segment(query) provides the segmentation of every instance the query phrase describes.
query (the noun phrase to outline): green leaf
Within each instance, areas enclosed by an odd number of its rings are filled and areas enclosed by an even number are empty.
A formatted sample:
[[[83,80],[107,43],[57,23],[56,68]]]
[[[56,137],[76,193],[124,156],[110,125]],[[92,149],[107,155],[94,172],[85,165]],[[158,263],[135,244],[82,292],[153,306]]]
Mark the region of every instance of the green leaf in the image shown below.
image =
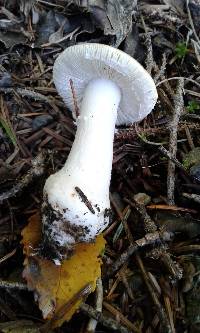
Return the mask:
[[[184,58],[188,52],[189,51],[187,47],[185,42],[178,42],[176,45],[175,52],[177,57],[180,58]]]
[[[190,101],[189,100],[187,107],[186,107],[188,112],[190,113],[194,113],[195,111],[200,110],[200,104],[198,103],[194,100]]]
[[[6,121],[1,117],[0,118],[0,124],[1,126],[5,131],[7,135],[15,147],[16,146],[17,146],[16,138],[15,135],[14,135],[12,130]]]

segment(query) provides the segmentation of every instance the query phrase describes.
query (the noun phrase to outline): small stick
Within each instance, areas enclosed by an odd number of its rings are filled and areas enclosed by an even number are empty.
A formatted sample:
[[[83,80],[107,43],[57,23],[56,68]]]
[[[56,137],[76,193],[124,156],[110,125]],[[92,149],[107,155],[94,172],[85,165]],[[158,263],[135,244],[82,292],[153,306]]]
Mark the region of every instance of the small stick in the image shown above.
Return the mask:
[[[108,303],[105,301],[104,300],[103,305],[110,313],[116,317],[120,318],[119,319],[123,324],[124,325],[129,329],[132,331],[130,332],[140,332],[140,330],[129,320],[117,309],[112,305]]]
[[[124,263],[128,261],[129,257],[138,250],[143,247],[154,243],[158,241],[170,241],[172,237],[172,233],[165,231],[159,231],[161,232],[156,231],[156,232],[147,234],[142,238],[137,240],[127,248],[118,258],[112,265],[112,266],[108,271],[108,275],[111,275],[121,267]]]
[[[163,333],[165,332],[172,333],[171,327],[170,324],[167,319],[165,312],[162,305],[159,300],[155,292],[152,287],[150,282],[146,271],[142,261],[139,255],[136,255],[136,259],[139,267],[141,271],[143,278],[151,297],[154,304],[157,310],[159,318],[160,318],[162,327],[163,328],[162,331]]]
[[[128,205],[125,212],[125,214],[122,213],[117,204],[115,201],[115,200],[111,193],[110,194],[110,199],[111,203],[116,211],[117,214],[122,224],[130,243],[131,243],[133,238],[129,229],[127,222],[129,216],[131,212],[131,210]]]
[[[44,172],[44,164],[45,156],[44,152],[40,152],[37,157],[35,157],[32,161],[32,167],[22,179],[18,181],[19,182],[10,189],[8,191],[4,192],[0,195],[0,203],[1,203],[5,200],[11,198],[15,196],[19,193],[23,191],[33,180],[35,178],[41,176]]]
[[[188,143],[190,147],[191,150],[195,148],[193,140],[188,126],[185,126],[185,132],[187,137]]]
[[[173,157],[176,157],[177,147],[177,130],[180,117],[184,107],[183,95],[184,81],[185,80],[181,79],[180,80],[178,84],[176,93],[174,97],[174,113],[172,118],[171,125],[169,128],[170,132],[169,145],[169,151]],[[167,196],[169,205],[173,205],[175,204],[174,200],[175,180],[175,164],[171,161],[169,161],[168,164],[167,186]]]
[[[96,299],[95,310],[99,312],[100,313],[102,312],[103,294],[103,287],[101,278],[100,277],[97,279],[96,288]],[[98,324],[97,320],[93,318],[90,318],[90,319],[87,326],[87,333],[95,333],[97,324]]]
[[[115,227],[119,224],[119,220],[120,222],[121,220],[122,224],[124,219],[126,222],[126,220],[129,216],[129,214],[127,214],[129,211],[129,205],[127,205],[124,209],[121,214],[123,215],[123,220],[117,218],[103,233],[104,237],[111,233]]]
[[[173,277],[174,279],[178,279],[178,280],[182,278],[182,270],[177,263],[173,261],[166,249],[166,244],[162,241],[164,240],[160,240],[159,245],[151,251],[151,255],[157,259],[160,259],[164,264],[167,268],[170,273]],[[128,201],[131,206],[136,208],[137,210],[141,215],[144,221],[144,226],[145,232],[149,233],[153,233],[157,231],[157,227],[155,223],[151,218],[147,212],[146,209],[145,205],[141,204],[138,202],[134,196],[134,203],[126,198],[125,200],[127,203]]]
[[[119,283],[122,279],[121,277],[121,273],[123,274],[127,269],[127,263],[125,263],[116,274],[116,279],[111,286],[106,297],[107,301],[108,300],[112,297],[112,295],[116,289]]]
[[[179,168],[185,172],[187,172],[187,171],[184,167],[168,150],[160,143],[153,142],[148,140],[141,135],[140,134],[138,130],[137,125],[135,125],[135,129],[136,133],[142,141],[146,143],[147,144],[151,145],[156,146],[159,151],[170,160]]]
[[[172,333],[176,333],[175,327],[174,324],[173,314],[171,306],[170,299],[167,295],[164,295],[164,300],[165,306],[169,321],[171,328]]]
[[[117,274],[117,275],[120,280],[121,281],[122,281],[124,285],[126,290],[127,290],[127,294],[128,294],[131,300],[134,300],[134,298],[133,294],[132,289],[131,289],[127,279],[127,277],[124,271],[125,270],[120,270]]]
[[[196,31],[195,28],[192,17],[189,6],[189,0],[186,0],[186,6],[189,20],[192,30],[198,44],[200,45],[200,40]]]
[[[75,91],[72,79],[69,80],[72,93],[74,105],[75,112],[76,118],[80,115],[79,108],[77,102]]]
[[[165,72],[167,63],[166,55],[164,52],[162,58],[162,63],[160,68],[154,78],[155,85],[158,81],[159,81],[159,79],[164,77]]]
[[[27,285],[23,283],[17,282],[13,282],[4,280],[0,280],[0,288],[10,289],[13,290],[11,289],[26,290],[27,292],[28,288]]]
[[[180,79],[178,84],[176,93],[174,97],[174,113],[172,117],[171,126],[169,126],[170,133],[169,144],[169,151],[173,157],[176,157],[177,147],[177,132],[179,120],[184,108],[183,92],[184,86],[184,80]],[[171,161],[169,161],[168,164],[167,186],[167,196],[169,205],[174,205],[175,203],[174,199],[175,181],[175,164]]]
[[[173,156],[165,147],[161,146],[159,146],[158,149],[163,155],[169,158],[169,160],[173,162],[177,167],[185,172],[186,172],[186,170],[182,164],[176,159],[177,158]]]
[[[48,333],[55,322],[61,319],[73,306],[78,300],[83,298],[85,299],[91,291],[91,283],[87,284],[80,290],[67,302],[62,306],[54,316],[41,327],[40,328],[40,332],[43,333]]]
[[[153,233],[157,231],[157,228],[154,221],[151,218],[147,212],[144,204],[139,203],[139,202],[136,198],[136,196],[133,197],[134,201],[133,204],[129,199],[126,199],[126,202],[129,202],[130,205],[135,208],[139,212],[143,219],[144,223],[144,228],[146,233]],[[130,204],[132,203],[132,205]]]
[[[200,204],[200,195],[196,194],[188,193],[182,193],[183,196]]]
[[[0,264],[5,261],[11,257],[15,254],[17,249],[16,248],[13,250],[12,251],[1,258],[0,259]]]
[[[87,207],[91,212],[93,214],[95,214],[95,211],[92,206],[90,202],[87,197],[83,192],[77,185],[75,188],[75,189],[78,194],[80,197],[82,201]]]
[[[158,82],[156,85],[156,87],[157,87],[162,84],[168,81],[175,80],[180,80],[182,79],[186,81],[187,83],[187,81],[191,82],[199,87],[200,87],[200,83],[199,83],[196,81],[190,78],[184,77],[177,76],[169,78],[162,79],[164,80]]]
[[[102,314],[97,311],[91,306],[85,303],[82,303],[80,306],[81,311],[86,314],[92,318],[96,319],[98,322],[99,323],[108,328],[121,333],[130,333],[132,332],[116,321]],[[139,331],[137,332],[139,333]]]
[[[20,88],[0,88],[0,93],[3,93],[8,94],[17,92],[21,97],[23,97],[25,96],[33,99],[39,101],[48,103],[54,110],[56,114],[60,112],[59,111],[57,107],[53,102],[52,100],[45,96],[40,93],[38,93],[34,91],[28,89]]]
[[[147,50],[146,67],[147,72],[151,75],[152,70],[154,67],[155,62],[154,61],[153,57],[153,53],[151,37],[149,33],[146,33],[145,36],[146,38],[145,43]]]

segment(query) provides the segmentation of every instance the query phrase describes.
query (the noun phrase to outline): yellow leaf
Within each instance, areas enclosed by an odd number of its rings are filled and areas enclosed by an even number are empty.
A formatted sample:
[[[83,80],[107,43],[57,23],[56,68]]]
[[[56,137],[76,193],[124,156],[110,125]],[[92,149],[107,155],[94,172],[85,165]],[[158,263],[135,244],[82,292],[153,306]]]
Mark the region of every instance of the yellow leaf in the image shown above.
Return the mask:
[[[60,326],[65,320],[69,320],[84,299],[86,291],[91,292],[95,290],[96,282],[97,278],[101,275],[101,260],[99,256],[102,252],[105,246],[105,241],[102,235],[99,235],[96,239],[95,243],[81,243],[76,245],[74,254],[70,259],[63,261],[62,266],[56,266],[53,262],[41,258],[35,255],[37,248],[41,235],[41,220],[38,213],[30,218],[29,224],[24,229],[22,233],[23,238],[22,242],[24,246],[24,251],[26,258],[24,263],[25,267],[23,275],[27,282],[29,289],[35,291],[35,296],[38,302],[44,318],[52,319],[52,327]]]

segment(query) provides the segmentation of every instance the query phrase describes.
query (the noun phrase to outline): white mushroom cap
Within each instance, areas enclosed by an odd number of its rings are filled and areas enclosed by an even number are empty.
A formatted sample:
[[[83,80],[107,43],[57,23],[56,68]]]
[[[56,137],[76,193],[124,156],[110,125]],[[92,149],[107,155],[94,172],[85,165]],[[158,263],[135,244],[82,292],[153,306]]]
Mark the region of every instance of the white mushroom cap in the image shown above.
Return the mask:
[[[98,78],[102,78],[109,79],[116,83],[121,90],[122,96],[118,110],[117,125],[130,124],[141,120],[151,112],[157,100],[157,93],[155,85],[152,78],[148,73],[137,61],[127,54],[119,50],[107,45],[92,43],[85,43],[69,47],[58,57],[54,64],[53,77],[55,85],[59,93],[70,110],[74,113],[74,102],[72,92],[69,88],[70,80],[72,80],[78,106],[80,107],[84,91],[89,82],[93,79]]]

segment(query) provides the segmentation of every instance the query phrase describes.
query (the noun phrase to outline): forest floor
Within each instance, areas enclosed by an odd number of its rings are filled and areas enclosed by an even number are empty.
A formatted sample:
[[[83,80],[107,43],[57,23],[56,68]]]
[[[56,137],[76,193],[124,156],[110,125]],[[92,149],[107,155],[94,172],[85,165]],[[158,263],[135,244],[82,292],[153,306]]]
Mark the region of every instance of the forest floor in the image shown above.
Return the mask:
[[[103,1],[25,0],[0,0],[0,6],[0,205],[0,331],[17,333],[36,332],[82,333],[87,331],[99,333],[115,331],[119,332],[172,333],[187,332],[200,333],[200,205],[200,13],[200,0],[146,0],[142,1],[118,0]],[[95,294],[102,306],[102,316],[95,324],[91,322],[92,312],[83,307],[70,320],[54,330],[49,323],[48,330],[32,291],[27,290],[26,282],[22,277],[24,259],[21,233],[31,216],[40,210],[45,179],[63,165],[71,148],[76,130],[75,122],[57,92],[52,80],[52,70],[55,59],[64,48],[85,41],[108,44],[123,50],[142,64],[153,78],[158,90],[158,101],[153,112],[140,123],[118,128],[115,135],[113,165],[110,193],[113,220],[104,234],[107,244],[102,259],[102,278],[98,280],[98,289],[84,301],[95,309]]]

